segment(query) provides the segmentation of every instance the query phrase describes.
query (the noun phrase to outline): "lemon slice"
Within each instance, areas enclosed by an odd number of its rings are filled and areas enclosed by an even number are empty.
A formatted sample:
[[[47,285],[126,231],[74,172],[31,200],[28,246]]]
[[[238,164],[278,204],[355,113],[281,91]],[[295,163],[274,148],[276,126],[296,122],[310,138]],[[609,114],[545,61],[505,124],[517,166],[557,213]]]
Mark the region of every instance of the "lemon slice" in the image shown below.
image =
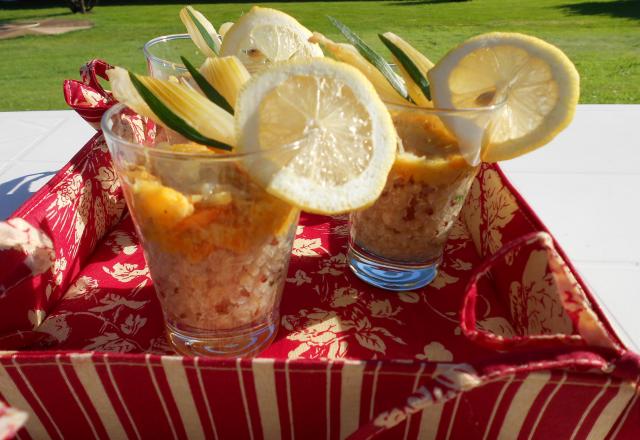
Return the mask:
[[[432,96],[436,107],[449,108],[470,108],[502,103],[497,109],[488,116],[489,120],[469,118],[442,118],[461,141],[461,149],[475,147],[473,139],[469,139],[468,133],[482,133],[486,123],[485,144],[481,156],[483,161],[494,162],[515,158],[546,144],[571,122],[579,97],[579,76],[573,64],[561,50],[537,38],[515,33],[488,33],[470,39],[451,51],[428,72]],[[465,157],[474,156],[468,150]]]
[[[233,25],[225,33],[221,49],[221,56],[236,55],[252,74],[275,62],[300,58],[317,57],[322,57],[323,53],[319,46],[308,41],[312,33],[292,17],[278,10],[254,6]]]
[[[236,110],[236,131],[240,137],[237,150],[242,153],[265,151],[264,154],[247,156],[246,165],[254,179],[272,194],[309,212],[332,214],[345,212],[372,204],[381,193],[394,160],[397,138],[390,115],[369,81],[356,68],[325,58],[319,58],[279,64],[258,74],[246,83],[238,98]]]

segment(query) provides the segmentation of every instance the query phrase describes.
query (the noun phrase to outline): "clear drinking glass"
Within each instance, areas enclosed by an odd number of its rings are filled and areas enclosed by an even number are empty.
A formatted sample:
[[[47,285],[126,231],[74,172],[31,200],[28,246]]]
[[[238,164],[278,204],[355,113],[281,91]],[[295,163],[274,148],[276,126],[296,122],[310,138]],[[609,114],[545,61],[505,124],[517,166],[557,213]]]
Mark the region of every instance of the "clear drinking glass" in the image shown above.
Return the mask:
[[[191,355],[243,356],[256,354],[270,344],[277,332],[279,320],[279,306],[299,213],[297,209],[267,193],[251,179],[245,168],[246,162],[266,159],[283,151],[260,152],[247,154],[216,154],[194,144],[179,143],[179,135],[159,127],[154,137],[144,133],[154,133],[154,128],[122,105],[116,105],[105,114],[102,121],[102,128],[147,260],[156,291],[162,307],[169,341],[178,352]]]
[[[364,281],[377,287],[395,291],[412,290],[426,285],[435,279],[449,232],[459,213],[479,166],[472,166],[463,158],[459,146],[461,142],[480,145],[492,114],[500,109],[500,105],[476,109],[455,110],[409,107],[387,104],[402,143],[382,194],[372,206],[351,213],[348,260],[351,270]],[[458,126],[457,133],[465,133],[463,140],[446,127]]]
[[[159,36],[149,41],[144,45],[143,49],[147,63],[148,71],[151,76],[160,79],[167,80],[171,77],[179,78],[184,77],[191,77],[183,63],[180,57],[184,56],[195,66],[199,66],[205,61],[205,57],[201,54],[197,47],[192,41],[189,34],[172,34],[174,35]]]

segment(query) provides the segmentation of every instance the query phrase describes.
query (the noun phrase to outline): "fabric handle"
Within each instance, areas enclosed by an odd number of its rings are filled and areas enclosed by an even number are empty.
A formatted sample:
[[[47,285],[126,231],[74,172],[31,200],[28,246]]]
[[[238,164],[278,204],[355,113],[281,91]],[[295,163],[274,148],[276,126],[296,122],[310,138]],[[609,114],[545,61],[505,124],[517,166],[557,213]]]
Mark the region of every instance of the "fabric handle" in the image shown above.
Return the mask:
[[[474,270],[466,289],[460,315],[460,324],[462,332],[469,340],[486,347],[501,351],[522,350],[568,346],[603,349],[619,354],[626,351],[618,342],[614,335],[610,334],[590,305],[590,301],[563,259],[555,248],[552,237],[548,233],[540,231],[525,235],[508,243],[488,258]],[[484,294],[480,280],[487,277],[494,283],[499,283],[501,269],[513,271],[515,267],[521,267],[520,277],[511,275],[510,283],[497,287],[496,291],[503,292],[502,300],[507,311],[505,318],[511,327],[510,331],[497,332],[490,329],[482,328],[477,317],[477,299]]]
[[[95,129],[99,130],[102,116],[106,110],[116,103],[111,93],[105,90],[100,83],[98,78],[108,79],[106,72],[113,67],[102,60],[94,59],[81,67],[80,72],[83,82],[74,80],[65,80],[63,84],[63,91],[66,103],[73,109]]]

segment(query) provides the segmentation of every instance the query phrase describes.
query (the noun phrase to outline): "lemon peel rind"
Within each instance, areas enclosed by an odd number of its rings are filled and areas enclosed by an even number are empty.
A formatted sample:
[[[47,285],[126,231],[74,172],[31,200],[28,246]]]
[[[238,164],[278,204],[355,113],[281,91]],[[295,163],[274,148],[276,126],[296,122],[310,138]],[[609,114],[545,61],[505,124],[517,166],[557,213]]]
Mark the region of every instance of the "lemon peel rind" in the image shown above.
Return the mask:
[[[275,63],[272,67],[252,77],[243,87],[238,98],[236,110],[236,132],[239,138],[238,145],[238,152],[251,152],[260,150],[258,133],[259,123],[259,105],[264,96],[292,75],[320,75],[345,81],[355,96],[371,117],[372,141],[374,146],[369,166],[359,175],[341,185],[322,186],[303,176],[298,175],[286,166],[282,168],[265,160],[247,165],[256,181],[269,193],[307,212],[328,215],[333,215],[371,206],[379,196],[384,188],[388,174],[394,162],[397,142],[397,138],[391,117],[373,87],[361,72],[348,65],[324,58]]]

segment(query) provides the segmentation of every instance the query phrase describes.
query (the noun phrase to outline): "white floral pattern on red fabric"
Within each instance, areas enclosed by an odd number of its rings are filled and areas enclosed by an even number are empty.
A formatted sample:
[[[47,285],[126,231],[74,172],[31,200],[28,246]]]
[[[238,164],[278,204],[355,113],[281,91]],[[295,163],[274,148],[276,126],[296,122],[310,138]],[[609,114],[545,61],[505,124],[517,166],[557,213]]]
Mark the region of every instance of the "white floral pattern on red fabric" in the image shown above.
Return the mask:
[[[32,277],[43,273],[48,270],[55,262],[55,252],[51,239],[43,232],[34,227],[26,221],[20,218],[13,218],[4,222],[0,222],[0,251],[11,249],[19,252],[24,255],[23,263],[29,270]],[[0,296],[3,290],[0,284]],[[5,289],[9,287],[5,285]]]
[[[416,359],[429,361],[432,362],[453,362],[453,355],[450,351],[446,349],[442,343],[435,341],[428,344],[424,347],[423,353],[415,355]]]
[[[538,335],[562,333],[563,334],[573,334],[573,325],[563,306],[553,275],[548,269],[549,258],[546,250],[531,250],[520,281],[512,281],[510,288],[510,309],[512,318],[519,333],[523,335]]]
[[[360,282],[350,273],[347,263],[347,221],[345,217],[305,216],[298,228],[285,290],[281,322],[282,326],[278,341],[264,353],[268,356],[319,358],[371,358],[464,359],[468,346],[459,330],[456,305],[472,270],[480,261],[472,243],[474,223],[470,227],[463,221],[456,222],[447,246],[447,253],[438,277],[429,287],[413,292],[388,293],[371,288]],[[119,207],[124,203],[121,190],[114,176],[102,138],[95,138],[86,159],[68,168],[50,193],[55,207],[45,210],[46,218],[56,232],[73,244],[65,248],[52,265],[50,281],[45,292],[50,298],[57,287],[65,284],[67,293],[54,310],[34,305],[24,310],[29,330],[39,323],[37,331],[47,336],[46,344],[72,349],[131,351],[169,350],[163,339],[162,319],[147,268],[129,216],[119,221],[127,227],[112,227],[120,212],[111,213],[97,201],[111,200],[111,206]],[[537,254],[531,252],[531,268],[516,265],[508,270],[525,274],[512,282],[513,292],[507,292],[508,303],[491,293],[484,294],[484,310],[478,318],[477,328],[508,338],[521,333],[525,327],[528,334],[568,331],[566,317],[562,318],[562,303],[539,295],[552,288],[548,274],[536,269]],[[480,186],[482,196],[491,195],[503,201],[498,203],[477,202],[484,206],[506,206],[502,211],[489,207],[479,230],[483,238],[495,237],[486,242],[494,243],[512,235],[511,223],[518,220],[518,212],[511,209],[511,197],[504,195],[506,188],[498,188],[495,179],[500,176],[493,170],[487,168],[477,178],[494,190],[487,192]],[[100,234],[108,234],[93,253],[96,263],[78,273],[73,283],[67,280],[81,246],[87,246],[87,241],[76,237],[90,235],[96,244]],[[134,296],[126,298],[118,292],[132,292]],[[498,229],[490,234],[483,232],[485,228]],[[552,313],[555,318],[543,317],[546,312]],[[82,333],[73,330],[79,326],[84,326]]]
[[[17,268],[17,251],[10,246],[0,246],[0,261],[7,257],[13,266],[10,276],[0,275],[0,286],[4,286],[4,295],[0,295],[0,309],[9,308],[15,312],[0,324],[0,337],[11,337],[11,333],[34,329],[34,313],[48,314],[51,308],[59,299],[103,235],[119,221],[124,208],[124,202],[119,185],[112,180],[108,186],[101,184],[107,179],[97,180],[98,170],[103,170],[104,176],[111,167],[110,158],[103,139],[97,135],[80,151],[69,166],[65,167],[26,205],[17,211],[15,216],[0,224],[0,228],[11,228],[14,234],[21,231],[21,240],[34,242],[23,253],[26,257],[25,263],[32,265],[36,273],[25,273]]]
[[[505,244],[502,230],[508,226],[518,209],[516,200],[512,193],[503,185],[501,177],[496,171],[484,165],[482,169],[471,188],[461,215],[464,219],[469,232],[478,251],[487,256],[494,253]]]

